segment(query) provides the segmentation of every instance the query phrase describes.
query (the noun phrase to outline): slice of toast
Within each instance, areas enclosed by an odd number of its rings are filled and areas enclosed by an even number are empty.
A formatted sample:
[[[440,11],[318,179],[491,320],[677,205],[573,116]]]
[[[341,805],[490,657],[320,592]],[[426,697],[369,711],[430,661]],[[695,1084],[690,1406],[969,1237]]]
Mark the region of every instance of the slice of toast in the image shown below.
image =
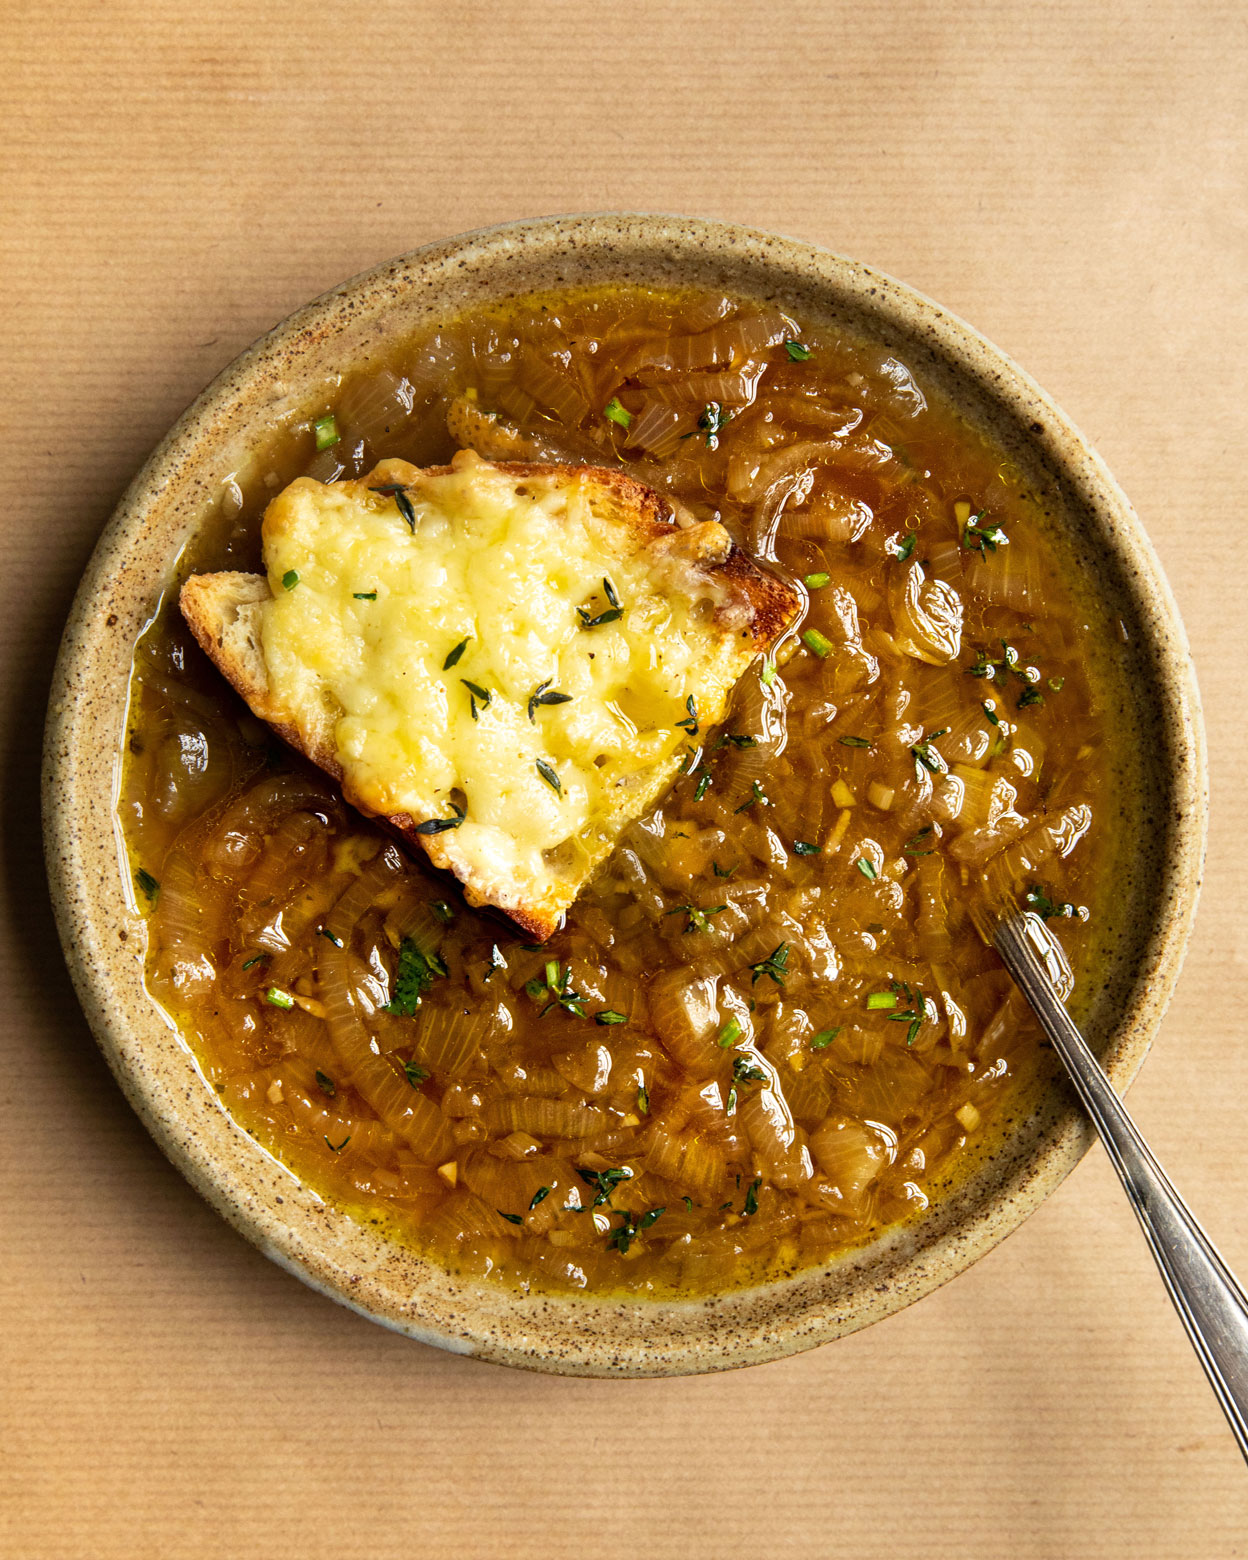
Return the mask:
[[[797,592],[743,555],[716,521],[678,527],[654,492],[623,474],[599,468],[488,463],[463,450],[450,467],[425,470],[388,459],[362,480],[325,485],[299,478],[270,503],[261,529],[267,575],[220,573],[190,577],[181,588],[181,609],[198,641],[260,719],[342,784],[344,796],[459,877],[470,904],[496,906],[537,939],[545,939],[628,824],[646,811],[670,784],[687,754],[724,715],[733,687],[750,662],[792,622],[801,604]]]

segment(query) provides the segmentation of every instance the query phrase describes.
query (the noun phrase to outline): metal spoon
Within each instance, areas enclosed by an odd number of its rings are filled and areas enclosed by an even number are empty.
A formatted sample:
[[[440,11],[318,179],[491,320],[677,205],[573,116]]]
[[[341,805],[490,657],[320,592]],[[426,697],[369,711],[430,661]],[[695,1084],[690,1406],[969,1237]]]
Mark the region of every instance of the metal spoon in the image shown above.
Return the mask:
[[[1217,1396],[1242,1453],[1248,1460],[1248,1301],[1234,1277],[1157,1162],[1063,1004],[1074,983],[1063,952],[1037,914],[1017,910],[991,928],[991,938],[1009,972],[1030,1003],[1063,1063],[1117,1170],[1144,1231],[1168,1291]]]

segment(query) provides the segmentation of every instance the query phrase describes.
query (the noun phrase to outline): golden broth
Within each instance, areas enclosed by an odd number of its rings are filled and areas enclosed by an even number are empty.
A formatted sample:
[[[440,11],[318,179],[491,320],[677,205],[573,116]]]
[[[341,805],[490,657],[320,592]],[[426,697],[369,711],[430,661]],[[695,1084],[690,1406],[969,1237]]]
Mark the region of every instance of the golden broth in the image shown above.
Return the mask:
[[[525,1286],[667,1296],[721,1291],[822,1263],[922,1210],[968,1170],[1019,1113],[1047,1066],[1030,1013],[969,922],[968,893],[1013,889],[1051,918],[1080,977],[1093,953],[1122,827],[1110,798],[1124,743],[1070,562],[1013,466],[887,350],[726,298],[613,289],[539,298],[469,315],[349,377],[231,482],[182,569],[257,567],[259,521],[268,497],[296,475],[356,476],[388,454],[432,465],[455,451],[447,423],[489,457],[622,465],[668,498],[685,524],[714,516],[769,566],[805,586],[809,609],[793,634],[741,680],[727,724],[690,735],[687,769],[658,808],[632,828],[546,946],[463,904],[454,883],[402,854],[244,710],[166,604],[137,648],[121,816],[150,930],[147,977],[235,1119],[324,1196],[387,1226],[449,1268]]]

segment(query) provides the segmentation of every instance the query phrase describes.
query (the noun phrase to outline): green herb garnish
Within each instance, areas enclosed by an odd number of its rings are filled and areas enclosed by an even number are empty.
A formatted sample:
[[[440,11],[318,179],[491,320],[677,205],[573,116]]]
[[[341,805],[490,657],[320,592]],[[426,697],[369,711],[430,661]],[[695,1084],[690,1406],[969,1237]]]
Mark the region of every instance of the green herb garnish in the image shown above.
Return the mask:
[[[413,1060],[408,1060],[403,1065],[405,1074],[409,1083],[413,1088],[417,1088],[431,1076],[429,1070],[419,1065]]]
[[[784,986],[786,977],[789,953],[789,945],[783,941],[763,960],[749,966],[752,972],[752,986],[763,976],[769,977],[776,985]]]
[[[546,1198],[550,1194],[551,1188],[545,1185],[538,1188],[530,1202],[529,1207],[529,1211],[536,1209]]]
[[[535,761],[537,771],[541,777],[560,797],[563,793],[561,781],[558,774],[550,763],[540,758]]]
[[[375,601],[378,594],[376,590],[369,592],[359,592],[353,593],[353,599]]]
[[[686,701],[687,717],[675,723],[677,728],[686,730],[691,737],[696,736],[700,730],[695,700],[693,695],[689,695]]]
[[[763,686],[771,686],[776,680],[777,672],[774,660],[769,657],[764,657],[760,677]]]
[[[552,679],[547,679],[537,687],[528,700],[528,717],[531,723],[535,724],[535,712],[538,707],[557,705],[572,701],[572,696],[551,688]]]
[[[801,637],[806,646],[821,659],[826,658],[831,652],[833,648],[832,642],[818,630],[812,628],[802,632]]]
[[[826,572],[815,572],[805,576],[803,582],[809,590],[817,590],[825,587],[830,583],[831,575]]]
[[[1016,708],[1021,709],[1031,706],[1044,704],[1044,697],[1033,684],[1029,684],[1022,692],[1017,701]]]
[[[750,810],[756,805],[760,803],[765,806],[771,806],[770,800],[763,791],[758,781],[753,781],[751,787],[750,797],[734,810],[734,815]]]
[[[667,911],[664,915],[683,914],[687,915],[687,923],[683,930],[687,933],[709,931],[709,918],[726,910],[728,905],[722,904],[717,906],[705,909],[689,905],[683,905]]]
[[[523,1215],[507,1213],[501,1210],[496,1210],[501,1218],[514,1225],[519,1226],[523,1224]]]
[[[403,484],[386,484],[369,488],[371,491],[393,497],[401,515],[408,524],[412,534],[416,532],[416,517],[414,509]]]
[[[978,524],[985,516],[982,511],[968,519],[963,531],[962,544],[965,549],[978,551],[982,554],[986,552],[995,552],[999,546],[1008,545],[1008,537],[998,524],[990,523],[986,526]]]
[[[631,1168],[626,1166],[599,1171],[587,1170],[579,1168],[577,1172],[584,1181],[596,1190],[596,1195],[591,1207],[597,1208],[606,1202],[620,1183],[632,1178],[634,1173]]]
[[[324,1094],[331,1098],[336,1095],[336,1086],[333,1080],[319,1068],[315,1073],[315,1081]]]
[[[629,1015],[611,1009],[606,1009],[598,1011],[594,1016],[597,1023],[604,1026],[612,1026],[627,1023]]]
[[[610,608],[592,617],[588,607],[577,607],[576,612],[581,621],[580,625],[582,629],[589,629],[619,620],[623,615],[623,610],[618,596],[609,578],[603,577],[603,589]]]
[[[443,670],[449,670],[456,666],[463,655],[472,636],[468,636],[459,642],[447,655],[443,664]]]
[[[604,416],[609,420],[617,424],[627,431],[631,425],[632,415],[622,405],[617,397],[612,397],[604,409]]]
[[[642,1115],[648,1115],[650,1112],[650,1100],[648,1091],[643,1083],[638,1089],[637,1098],[637,1108]]]
[[[851,748],[870,749],[873,747],[873,741],[859,736],[842,736],[839,740],[840,745],[844,745]]]
[[[707,404],[700,415],[696,432],[705,434],[707,448],[714,451],[718,448],[719,436],[733,416],[733,412],[724,410],[720,403],[712,401]],[[681,436],[686,439],[694,436],[694,432]]]
[[[248,959],[240,968],[244,971],[248,970],[256,965],[267,961],[272,957],[267,953],[262,952]]]
[[[459,827],[464,821],[466,814],[464,809],[452,801],[453,817],[440,819],[429,819],[415,826],[414,833],[422,835],[432,835]]]
[[[145,869],[140,867],[134,874],[135,881],[140,890],[149,902],[154,905],[159,897],[160,889],[160,883]]]
[[[735,1083],[758,1082],[768,1082],[768,1074],[762,1069],[750,1062],[749,1058],[742,1056],[734,1057],[733,1068],[733,1078]]]
[[[873,882],[878,879],[878,872],[872,861],[865,857],[858,857],[856,863],[857,868],[869,881]]]
[[[930,848],[920,848],[932,835],[934,831],[934,825],[926,825],[907,841],[902,848],[903,853],[914,856],[923,856],[933,854]]]
[[[429,990],[436,978],[444,978],[449,974],[446,965],[436,953],[426,954],[412,938],[405,938],[401,941],[392,999],[382,1010],[396,1016],[413,1017],[420,1005],[424,994]]]
[[[907,561],[913,553],[916,545],[916,537],[914,533],[910,533],[896,546],[895,555],[899,561]]]
[[[701,801],[712,784],[712,776],[709,770],[704,772],[699,778],[694,791],[694,801]]]
[[[334,414],[328,414],[314,421],[313,428],[315,439],[315,447],[318,453],[334,446],[341,438]]]
[[[757,1177],[748,1188],[744,1201],[743,1214],[747,1216],[753,1216],[758,1210],[758,1193],[762,1183],[762,1177]]]
[[[720,1029],[717,1039],[718,1046],[725,1049],[734,1043],[743,1033],[743,1026],[734,1014]]]
[[[275,986],[271,986],[265,994],[266,1002],[286,1011],[294,1008],[295,1002],[294,998],[288,993]]]
[[[341,1152],[351,1140],[351,1134],[348,1134],[339,1145],[335,1145],[329,1140],[328,1136],[324,1136],[324,1140],[329,1148],[336,1154]]]
[[[838,1027],[827,1029],[817,1032],[812,1038],[810,1044],[812,1050],[822,1050],[831,1044],[842,1030]]]
[[[1078,916],[1078,910],[1072,903],[1056,901],[1050,898],[1046,890],[1040,884],[1032,884],[1025,893],[1024,898],[1029,908],[1046,921],[1051,918],[1074,918]]]
[[[282,578],[282,584],[284,589],[288,591],[292,590],[298,585],[300,577],[297,571],[292,569],[285,572]]]
[[[867,998],[866,1006],[869,1011],[884,1010],[891,1010],[897,1006],[898,998],[894,992],[877,992],[869,994]]]
[[[817,844],[805,841],[795,841],[792,848],[795,854],[802,856],[809,856],[821,853],[821,847]]]
[[[812,348],[796,340],[790,339],[783,343],[785,350],[792,362],[805,362],[810,358]]]
[[[488,982],[497,971],[507,968],[507,964],[500,951],[498,945],[493,945],[491,951],[491,960],[482,977],[483,982]]]

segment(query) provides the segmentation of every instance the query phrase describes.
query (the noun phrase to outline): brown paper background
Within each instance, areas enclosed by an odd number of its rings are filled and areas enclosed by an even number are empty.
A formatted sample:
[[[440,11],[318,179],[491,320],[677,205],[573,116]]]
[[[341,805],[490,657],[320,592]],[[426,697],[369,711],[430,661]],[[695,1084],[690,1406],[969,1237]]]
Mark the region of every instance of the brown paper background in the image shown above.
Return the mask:
[[[1248,816],[1239,787],[1248,695],[1243,474],[1248,334],[1248,30],[1242,5],[1200,1],[754,3],[330,1],[10,4],[0,27],[3,297],[0,699],[6,744],[0,920],[0,1554],[7,1557],[553,1557],[1222,1557],[1248,1553],[1248,1479],[1100,1149],[1014,1238],[941,1292],[877,1327],[803,1357],[723,1377],[635,1384],[547,1379],[471,1364],[375,1329],[284,1276],[220,1222],[159,1156],[107,1075],[67,985],[46,901],[35,811],[38,743],[54,644],[93,540],[144,455],[193,395],[250,340],[308,297],[384,257],[493,220],[580,210],[650,208],[740,221],[814,240],[900,276],[974,323],[1033,373],[1095,441],[1137,506],[1170,575],[1192,639],[1211,735],[1213,812],[1208,880],[1186,974],[1131,1108],[1231,1262],[1247,1275]]]

